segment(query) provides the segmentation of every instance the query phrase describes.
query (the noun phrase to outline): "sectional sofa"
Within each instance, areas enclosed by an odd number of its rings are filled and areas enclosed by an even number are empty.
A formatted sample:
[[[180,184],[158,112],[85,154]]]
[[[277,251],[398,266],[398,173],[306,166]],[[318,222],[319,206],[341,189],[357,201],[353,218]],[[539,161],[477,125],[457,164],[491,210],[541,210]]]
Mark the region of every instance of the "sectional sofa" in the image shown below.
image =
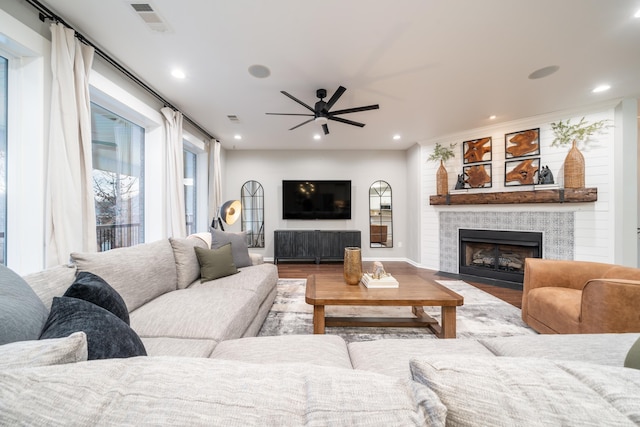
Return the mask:
[[[200,280],[201,262],[195,246],[208,251],[229,236],[214,235],[211,241],[206,234],[182,239],[172,239],[96,254],[72,254],[72,263],[21,278],[6,268],[0,268],[0,385],[0,425],[226,425],[319,425],[411,426],[415,425],[640,425],[640,370],[626,367],[630,351],[640,352],[640,334],[543,335],[471,340],[406,339],[346,343],[342,338],[331,335],[300,335],[255,337],[274,299],[277,267],[261,262],[260,257],[245,256],[240,272],[208,281]],[[96,359],[89,348],[104,343],[109,335],[99,328],[98,344],[90,328],[53,338],[37,339],[52,319],[53,305],[73,288],[79,300],[84,279],[94,283],[99,276],[121,297],[126,310],[95,308],[106,316],[130,318],[126,330],[138,337],[145,354]]]

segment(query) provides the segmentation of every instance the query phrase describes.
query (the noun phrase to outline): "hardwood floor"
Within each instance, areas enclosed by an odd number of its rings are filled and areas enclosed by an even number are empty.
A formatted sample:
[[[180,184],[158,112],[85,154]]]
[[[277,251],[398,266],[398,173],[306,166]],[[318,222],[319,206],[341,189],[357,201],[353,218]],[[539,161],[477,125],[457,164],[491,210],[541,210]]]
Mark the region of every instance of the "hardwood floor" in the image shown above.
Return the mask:
[[[324,262],[319,264],[296,262],[281,262],[277,265],[280,278],[305,278],[311,274],[343,273],[343,264],[340,262]],[[386,271],[392,274],[415,274],[427,279],[446,280],[456,280],[452,275],[440,275],[435,271],[418,268],[406,262],[391,262],[387,261],[383,263]],[[522,291],[508,288],[474,282],[464,279],[464,281],[498,298],[521,309]],[[363,267],[366,272],[371,269],[372,262],[363,262]]]

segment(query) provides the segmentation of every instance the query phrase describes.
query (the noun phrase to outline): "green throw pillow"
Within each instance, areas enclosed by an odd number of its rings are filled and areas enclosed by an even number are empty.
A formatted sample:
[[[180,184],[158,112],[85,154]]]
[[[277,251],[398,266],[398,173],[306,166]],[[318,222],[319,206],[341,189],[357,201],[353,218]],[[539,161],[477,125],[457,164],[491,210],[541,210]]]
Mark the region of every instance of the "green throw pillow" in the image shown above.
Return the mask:
[[[629,351],[625,359],[624,366],[629,368],[640,369],[640,337],[632,346]]]
[[[202,282],[210,281],[218,278],[227,276],[238,273],[236,266],[233,261],[231,246],[231,242],[216,249],[206,249],[198,247],[194,247],[200,266],[200,274]]]

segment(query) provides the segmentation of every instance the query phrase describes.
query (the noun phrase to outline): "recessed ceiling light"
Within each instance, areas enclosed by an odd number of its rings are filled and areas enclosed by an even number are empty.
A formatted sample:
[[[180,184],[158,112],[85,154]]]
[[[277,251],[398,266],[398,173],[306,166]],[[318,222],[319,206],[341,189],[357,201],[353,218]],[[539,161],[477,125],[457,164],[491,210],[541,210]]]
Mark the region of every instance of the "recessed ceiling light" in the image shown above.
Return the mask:
[[[402,137],[398,134],[396,134],[393,136],[393,140],[400,140],[401,138]]]
[[[558,71],[560,66],[554,65],[550,66],[549,66],[538,69],[531,73],[528,77],[530,79],[538,79],[546,77]]]
[[[597,93],[606,91],[610,89],[611,87],[610,85],[604,84],[598,86],[592,90],[593,93]]]
[[[183,70],[178,69],[174,69],[171,73],[172,76],[179,79],[183,79],[187,76],[186,75]]]
[[[242,138],[242,136],[238,134],[236,134],[235,136],[234,134],[234,139],[237,140],[241,140]]]
[[[255,64],[256,65],[251,65],[248,69],[249,74],[257,78],[265,78],[270,76],[270,69],[263,65]]]
[[[314,134],[313,139],[315,140],[319,140],[321,139],[321,135],[319,134]]]
[[[640,8],[634,15],[635,18],[640,18]]]
[[[488,117],[490,118],[488,119],[492,120],[496,119],[497,116],[496,115],[492,115]]]

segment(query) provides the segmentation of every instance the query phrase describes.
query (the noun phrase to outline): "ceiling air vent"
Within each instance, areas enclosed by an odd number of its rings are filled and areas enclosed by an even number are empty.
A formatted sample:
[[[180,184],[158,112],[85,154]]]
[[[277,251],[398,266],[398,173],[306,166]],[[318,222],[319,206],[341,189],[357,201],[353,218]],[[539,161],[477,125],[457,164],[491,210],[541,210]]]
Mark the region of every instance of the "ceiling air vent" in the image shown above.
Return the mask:
[[[168,25],[149,2],[142,3],[136,2],[130,2],[129,4],[135,13],[144,21],[148,28],[155,32],[169,32],[170,28]]]
[[[237,115],[227,115],[227,117],[230,121],[235,123],[239,122],[239,119]]]

